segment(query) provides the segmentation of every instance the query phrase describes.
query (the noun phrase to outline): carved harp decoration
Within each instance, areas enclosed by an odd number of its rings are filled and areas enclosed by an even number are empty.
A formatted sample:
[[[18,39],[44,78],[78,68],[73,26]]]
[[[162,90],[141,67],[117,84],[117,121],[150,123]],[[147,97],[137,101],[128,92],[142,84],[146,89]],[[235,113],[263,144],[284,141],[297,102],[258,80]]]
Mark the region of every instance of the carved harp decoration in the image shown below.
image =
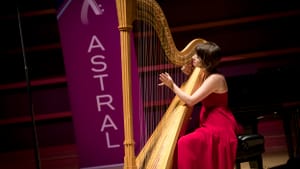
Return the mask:
[[[191,108],[186,106],[177,96],[175,96],[161,120],[152,134],[136,158],[135,156],[134,139],[133,134],[132,97],[131,74],[131,67],[130,34],[133,27],[132,25],[134,20],[142,20],[153,26],[159,38],[162,47],[168,60],[173,64],[177,66],[181,66],[189,62],[195,53],[195,46],[200,43],[205,43],[205,40],[201,39],[193,39],[183,50],[179,51],[176,47],[163,12],[158,4],[155,0],[116,0],[120,34],[121,55],[122,73],[123,102],[124,118],[124,148],[125,152],[124,161],[124,168],[129,169],[134,169],[138,168],[145,169],[151,168],[156,169],[168,169],[172,168],[174,150],[181,130],[191,113]],[[195,88],[195,84],[201,84],[202,80],[200,75],[201,71],[199,68],[195,68],[188,80],[180,87],[186,92],[191,95]]]

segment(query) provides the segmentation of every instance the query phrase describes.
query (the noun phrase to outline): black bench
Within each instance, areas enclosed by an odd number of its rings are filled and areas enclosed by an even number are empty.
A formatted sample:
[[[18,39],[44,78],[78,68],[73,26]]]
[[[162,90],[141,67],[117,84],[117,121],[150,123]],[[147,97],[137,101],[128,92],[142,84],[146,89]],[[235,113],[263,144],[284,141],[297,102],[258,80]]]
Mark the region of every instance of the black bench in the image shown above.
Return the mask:
[[[264,138],[262,135],[258,134],[244,134],[238,136],[238,145],[236,159],[236,169],[240,169],[241,167],[241,163],[245,162],[249,162],[250,168],[253,169],[263,169],[263,162],[262,155],[265,151],[264,142]]]

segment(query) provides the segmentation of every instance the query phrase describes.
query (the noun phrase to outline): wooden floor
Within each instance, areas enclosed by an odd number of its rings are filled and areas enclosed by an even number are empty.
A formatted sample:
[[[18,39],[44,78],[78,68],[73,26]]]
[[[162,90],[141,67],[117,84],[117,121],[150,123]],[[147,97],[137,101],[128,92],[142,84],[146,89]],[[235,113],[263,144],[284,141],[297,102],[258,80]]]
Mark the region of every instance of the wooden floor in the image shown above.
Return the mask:
[[[41,154],[42,165],[41,168],[44,169],[79,169],[78,157],[75,145],[70,145],[66,146],[53,148],[48,148],[42,149]],[[22,168],[31,169],[36,169],[33,157],[33,151],[18,151],[20,152],[15,152],[0,154],[0,169],[18,169]],[[277,151],[266,151],[263,155],[263,161],[264,169],[267,169],[285,164],[288,160],[288,156],[287,151],[283,150]],[[245,162],[241,164],[241,169],[250,169],[249,164]]]
[[[282,165],[286,163],[288,159],[288,155],[287,151],[277,151],[275,152],[265,152],[263,155],[263,163],[264,169],[268,169],[274,167],[276,167]],[[242,169],[250,169],[249,165],[246,161],[245,163],[242,163],[241,166]]]

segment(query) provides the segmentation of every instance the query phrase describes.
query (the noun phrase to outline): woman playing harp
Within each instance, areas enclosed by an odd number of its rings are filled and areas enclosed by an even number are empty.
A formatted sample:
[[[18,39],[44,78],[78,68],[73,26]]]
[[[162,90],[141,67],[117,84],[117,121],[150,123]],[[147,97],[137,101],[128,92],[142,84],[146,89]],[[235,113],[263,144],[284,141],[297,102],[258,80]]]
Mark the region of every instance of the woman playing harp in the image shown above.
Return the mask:
[[[212,42],[208,42],[197,45],[196,50],[196,55],[193,56],[192,67],[200,67],[204,72],[204,80],[192,95],[187,94],[178,87],[173,81],[171,77],[168,73],[161,73],[159,77],[161,83],[158,85],[164,85],[171,89],[180,99],[188,105],[192,106],[200,102],[202,103],[200,114],[200,124],[198,128],[192,132],[181,137],[178,142],[178,169],[234,169],[235,160],[236,156],[237,140],[236,136],[241,130],[227,104],[227,100],[228,90],[225,78],[222,74],[216,72],[216,68],[221,59],[220,49],[219,46]],[[185,73],[192,72],[188,69],[192,66],[187,66],[183,70]]]

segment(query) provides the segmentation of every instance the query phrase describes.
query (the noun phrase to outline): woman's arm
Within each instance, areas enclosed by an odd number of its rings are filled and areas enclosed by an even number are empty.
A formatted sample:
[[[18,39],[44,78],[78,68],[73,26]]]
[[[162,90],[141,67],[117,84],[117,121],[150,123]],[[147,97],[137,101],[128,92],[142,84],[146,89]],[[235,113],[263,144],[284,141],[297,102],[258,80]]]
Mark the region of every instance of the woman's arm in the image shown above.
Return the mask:
[[[159,79],[163,82],[158,85],[165,85],[171,89],[179,98],[187,104],[187,105],[192,106],[196,104],[201,101],[210,94],[214,92],[220,93],[223,92],[227,91],[227,86],[224,86],[226,83],[223,75],[218,74],[214,74],[210,75],[196,91],[191,95],[186,94],[183,90],[176,85],[171,77],[168,73],[161,73]]]

